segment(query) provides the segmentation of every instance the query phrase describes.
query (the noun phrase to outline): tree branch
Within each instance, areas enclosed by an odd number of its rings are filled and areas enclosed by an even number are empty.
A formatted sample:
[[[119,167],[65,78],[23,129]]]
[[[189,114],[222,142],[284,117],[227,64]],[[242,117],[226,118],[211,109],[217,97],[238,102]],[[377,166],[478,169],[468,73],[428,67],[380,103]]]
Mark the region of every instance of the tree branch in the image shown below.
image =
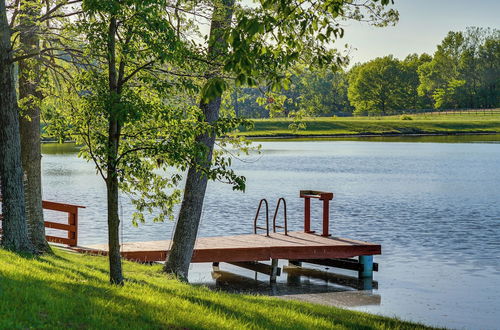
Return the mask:
[[[123,85],[135,75],[142,70],[153,64],[155,61],[156,60],[152,60],[140,66],[135,69],[128,75],[119,82],[120,85]]]

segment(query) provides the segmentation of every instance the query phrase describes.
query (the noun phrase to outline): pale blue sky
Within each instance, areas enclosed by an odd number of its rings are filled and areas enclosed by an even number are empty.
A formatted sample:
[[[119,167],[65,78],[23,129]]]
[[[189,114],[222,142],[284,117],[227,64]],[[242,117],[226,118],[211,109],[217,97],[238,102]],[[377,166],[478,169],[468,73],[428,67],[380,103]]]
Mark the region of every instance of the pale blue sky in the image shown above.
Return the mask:
[[[347,42],[358,50],[353,51],[351,63],[362,62],[381,56],[392,54],[399,58],[403,58],[410,53],[434,53],[436,47],[450,30],[457,31],[463,30],[468,26],[474,26],[500,28],[500,0],[395,0],[395,8],[399,10],[400,19],[396,26],[392,27],[377,28],[353,21],[345,26],[346,36],[338,42],[342,45]]]

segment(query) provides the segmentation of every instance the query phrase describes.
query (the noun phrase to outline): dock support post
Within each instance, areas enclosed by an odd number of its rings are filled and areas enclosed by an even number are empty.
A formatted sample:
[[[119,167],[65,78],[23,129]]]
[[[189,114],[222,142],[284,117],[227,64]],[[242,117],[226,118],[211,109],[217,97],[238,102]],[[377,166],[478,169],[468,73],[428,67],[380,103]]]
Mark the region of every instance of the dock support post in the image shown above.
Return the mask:
[[[271,283],[275,283],[276,282],[279,271],[278,270],[278,259],[271,259],[271,267],[272,267],[271,271],[270,280]]]
[[[364,256],[359,256],[359,263],[363,266],[361,270],[358,271],[358,275],[359,279],[373,278],[373,256],[371,255],[366,255]]]
[[[302,266],[302,262],[301,261],[293,260],[289,260],[289,266],[300,267]]]
[[[220,271],[219,262],[214,262],[212,263],[213,271]]]

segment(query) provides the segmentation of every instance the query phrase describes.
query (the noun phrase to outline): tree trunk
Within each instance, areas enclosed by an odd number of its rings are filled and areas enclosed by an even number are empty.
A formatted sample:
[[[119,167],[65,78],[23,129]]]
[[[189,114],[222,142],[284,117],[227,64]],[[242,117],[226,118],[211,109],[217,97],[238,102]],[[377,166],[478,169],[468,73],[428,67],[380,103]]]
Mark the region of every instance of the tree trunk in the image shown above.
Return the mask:
[[[188,172],[183,199],[176,226],[171,250],[164,268],[166,272],[174,274],[182,280],[187,281],[188,272],[198,231],[208,179],[207,176],[191,167]],[[218,119],[221,101],[220,97],[207,104],[201,105],[206,121],[210,123]],[[197,162],[210,166],[215,139],[214,135],[203,134],[197,138],[197,142],[204,144],[207,148],[207,153],[206,158],[197,160]]]
[[[3,229],[2,244],[5,248],[18,252],[32,253],[33,249],[28,237],[25,214],[23,176],[21,164],[19,125],[17,102],[13,71],[10,36],[10,30],[6,15],[5,0],[0,0],[0,169],[2,201],[2,210],[4,218],[2,225]]]
[[[25,106],[21,112],[20,125],[21,147],[21,156],[25,179],[25,189],[26,215],[30,240],[38,254],[52,251],[51,250],[46,239],[42,201],[40,126],[40,110],[38,102],[43,97],[38,90],[40,79],[40,66],[39,57],[19,61],[19,98],[24,101]],[[22,11],[20,17],[20,41],[22,50],[27,53],[39,50],[39,39],[36,18],[39,14],[38,5],[31,0],[24,0],[21,4]]]
[[[233,94],[234,102],[234,109],[235,117],[238,118],[240,117],[239,111],[238,96],[238,86],[237,88],[235,85]]]
[[[116,110],[110,110],[109,120],[108,139],[107,174],[106,178],[107,192],[108,224],[108,238],[110,277],[111,284],[123,285],[122,267],[121,262],[119,232],[119,227],[120,221],[118,211],[118,177],[117,168],[118,150],[121,131],[121,127],[118,120]],[[116,57],[115,38],[117,30],[117,22],[116,17],[111,17],[108,33],[108,77],[109,91],[112,96],[119,95],[120,91],[118,84],[118,77],[116,67]]]
[[[183,199],[176,226],[172,246],[164,267],[164,271],[174,274],[181,280],[187,281],[189,268],[198,231],[208,179],[207,176],[191,167],[188,172]],[[213,12],[210,33],[210,39],[216,41],[209,47],[208,54],[210,58],[215,58],[223,54],[226,50],[221,46],[223,43],[223,31],[231,22],[234,6],[234,0],[223,0],[216,4]],[[194,160],[200,165],[209,168],[211,163],[215,138],[215,133],[210,134],[204,134],[197,137],[197,142],[201,143],[207,147],[207,154],[203,157]],[[221,96],[206,104],[202,103],[200,107],[204,114],[205,122],[212,123],[218,120],[221,102]]]
[[[110,270],[110,282],[113,284],[123,285],[123,280],[120,250],[119,228],[120,222],[118,211],[118,179],[115,166],[108,167],[106,184],[107,188],[108,229],[109,266]],[[116,138],[118,131],[118,125],[115,121],[110,123],[109,128],[110,133],[108,141],[112,149],[110,152],[110,158],[114,157],[111,154],[115,155],[118,148],[118,141]]]

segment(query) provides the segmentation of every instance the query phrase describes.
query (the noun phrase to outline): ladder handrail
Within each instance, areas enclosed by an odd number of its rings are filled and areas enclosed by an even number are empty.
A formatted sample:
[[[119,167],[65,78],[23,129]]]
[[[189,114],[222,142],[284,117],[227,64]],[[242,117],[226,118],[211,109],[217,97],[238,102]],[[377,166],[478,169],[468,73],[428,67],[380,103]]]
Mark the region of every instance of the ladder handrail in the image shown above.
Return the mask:
[[[283,198],[279,198],[277,204],[274,214],[273,221],[273,232],[276,233],[276,228],[283,228],[285,231],[285,235],[287,235],[287,215],[286,200],[282,197]],[[280,205],[281,205],[281,201],[283,201],[284,213],[284,226],[277,226],[276,223],[276,219]]]
[[[260,200],[259,204],[254,221],[254,234],[257,234],[257,229],[267,230],[266,231],[266,236],[269,236],[269,220],[268,203],[266,199],[265,198]],[[260,227],[257,226],[257,221],[259,216],[260,210],[262,206],[263,202],[265,202],[266,214],[266,228]]]

